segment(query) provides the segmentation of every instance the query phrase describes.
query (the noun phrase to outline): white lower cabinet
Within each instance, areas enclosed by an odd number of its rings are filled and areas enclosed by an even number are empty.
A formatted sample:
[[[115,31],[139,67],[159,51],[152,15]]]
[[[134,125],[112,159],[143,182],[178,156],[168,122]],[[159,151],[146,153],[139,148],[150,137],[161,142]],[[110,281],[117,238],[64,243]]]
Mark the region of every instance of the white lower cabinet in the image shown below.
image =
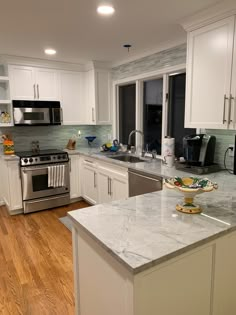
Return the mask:
[[[99,203],[106,202],[104,203],[112,201],[111,186],[111,181],[110,174],[104,171],[100,171],[99,169],[98,174],[98,184],[99,190],[98,188],[99,196]]]
[[[96,204],[98,200],[97,180],[97,166],[95,162],[93,160],[89,159],[84,159],[81,165],[82,168],[81,173],[82,191],[82,195],[85,200],[92,204]]]
[[[126,168],[117,167],[117,166],[102,162],[89,158],[83,158],[80,164],[81,169],[80,174],[81,183],[82,197],[90,203],[92,204],[109,202],[120,199],[124,199],[128,197],[128,173]]]
[[[15,160],[10,161],[4,160],[4,158],[2,158],[1,160],[0,158],[1,168],[1,175],[3,179],[4,177],[4,184],[1,185],[1,194],[4,201],[11,215],[20,211],[17,211],[23,208],[22,199],[22,194],[21,183],[20,174],[19,161]]]
[[[70,199],[73,199],[81,197],[80,180],[79,181],[80,175],[80,159],[79,155],[70,155]]]
[[[112,166],[109,165],[104,163],[100,163],[98,167],[98,187],[99,203],[107,202],[122,199],[124,199],[128,197],[128,174],[127,169],[117,167],[112,165]]]

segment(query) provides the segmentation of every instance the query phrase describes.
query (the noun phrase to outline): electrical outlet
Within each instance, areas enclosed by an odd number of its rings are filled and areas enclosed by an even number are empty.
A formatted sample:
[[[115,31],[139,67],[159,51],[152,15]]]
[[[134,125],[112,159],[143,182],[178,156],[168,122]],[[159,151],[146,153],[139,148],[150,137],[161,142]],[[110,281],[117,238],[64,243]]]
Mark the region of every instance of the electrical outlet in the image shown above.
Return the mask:
[[[229,157],[234,157],[234,151],[235,149],[233,144],[229,144],[228,148],[229,147],[233,147],[233,150],[229,150]]]

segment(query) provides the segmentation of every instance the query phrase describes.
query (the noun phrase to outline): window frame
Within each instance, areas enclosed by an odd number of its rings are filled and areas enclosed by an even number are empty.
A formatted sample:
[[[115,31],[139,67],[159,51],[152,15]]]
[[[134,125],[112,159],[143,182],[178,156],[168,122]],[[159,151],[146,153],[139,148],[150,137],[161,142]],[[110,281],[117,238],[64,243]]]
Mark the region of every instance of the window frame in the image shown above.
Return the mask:
[[[143,131],[143,86],[145,81],[163,78],[163,98],[162,102],[163,106],[162,117],[162,153],[163,151],[163,140],[167,135],[168,113],[168,105],[169,101],[167,96],[169,91],[169,76],[174,74],[176,71],[178,74],[186,72],[186,64],[181,64],[176,66],[168,67],[163,69],[141,74],[139,75],[127,77],[123,79],[113,81],[112,91],[113,97],[113,135],[116,139],[119,135],[119,87],[124,85],[133,84],[135,83],[136,87],[136,114],[135,121],[136,129]],[[142,142],[142,136],[136,133],[136,148],[141,150]],[[161,155],[156,156],[161,159],[164,157]]]

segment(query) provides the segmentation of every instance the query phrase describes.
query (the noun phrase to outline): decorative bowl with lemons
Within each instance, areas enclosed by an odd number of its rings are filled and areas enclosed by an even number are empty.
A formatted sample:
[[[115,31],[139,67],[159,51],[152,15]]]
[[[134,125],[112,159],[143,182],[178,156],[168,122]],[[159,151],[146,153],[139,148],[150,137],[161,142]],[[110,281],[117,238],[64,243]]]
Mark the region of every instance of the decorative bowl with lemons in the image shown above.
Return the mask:
[[[184,203],[182,204],[177,204],[175,209],[181,212],[194,214],[195,213],[200,213],[202,210],[200,206],[195,204],[194,203],[194,197],[199,194],[205,193],[206,192],[210,192],[218,188],[218,185],[215,183],[206,178],[190,177],[173,177],[175,178],[165,179],[165,185],[167,188],[174,189],[178,191],[184,195]]]

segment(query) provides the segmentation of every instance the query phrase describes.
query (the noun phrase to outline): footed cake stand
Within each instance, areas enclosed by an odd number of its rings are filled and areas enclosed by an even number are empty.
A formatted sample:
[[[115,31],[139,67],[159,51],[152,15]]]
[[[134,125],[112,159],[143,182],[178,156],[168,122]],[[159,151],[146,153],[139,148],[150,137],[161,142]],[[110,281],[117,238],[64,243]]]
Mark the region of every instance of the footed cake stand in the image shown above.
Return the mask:
[[[206,192],[210,192],[218,188],[217,184],[212,182],[206,178],[188,177],[182,177],[184,178],[177,177],[173,177],[175,178],[166,179],[165,181],[165,185],[167,188],[174,189],[183,194],[184,198],[184,202],[176,205],[176,210],[185,213],[193,214],[200,213],[202,210],[200,206],[194,203],[194,197],[199,194],[205,193]]]

